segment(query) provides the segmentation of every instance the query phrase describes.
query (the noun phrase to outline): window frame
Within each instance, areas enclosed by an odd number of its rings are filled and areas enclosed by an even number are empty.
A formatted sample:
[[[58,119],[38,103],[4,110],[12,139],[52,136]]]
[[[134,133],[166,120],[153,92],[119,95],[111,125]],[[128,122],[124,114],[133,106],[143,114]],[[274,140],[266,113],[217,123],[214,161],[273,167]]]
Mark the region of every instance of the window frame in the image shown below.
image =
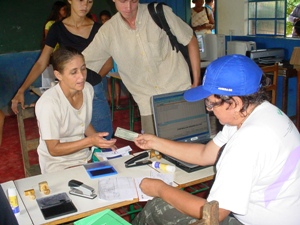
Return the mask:
[[[268,36],[281,37],[285,37],[286,35],[286,16],[287,4],[287,0],[248,0],[248,15],[247,34],[249,36]],[[275,4],[275,17],[263,18],[264,17],[258,18],[257,17],[257,4],[263,2],[274,2]],[[260,21],[274,21],[274,34],[258,33],[258,28],[257,23]],[[279,15],[277,15],[278,10],[277,10],[279,6],[279,2],[283,2],[284,4],[284,17],[279,17]],[[283,22],[284,26],[284,30],[282,36],[281,34],[277,34],[277,26],[279,22]],[[255,3],[255,10],[254,17],[252,18],[250,18],[250,12],[249,14],[250,8],[250,4],[252,4]],[[255,23],[254,30],[255,28],[254,33],[251,33],[250,35],[250,23],[254,23],[253,22]]]

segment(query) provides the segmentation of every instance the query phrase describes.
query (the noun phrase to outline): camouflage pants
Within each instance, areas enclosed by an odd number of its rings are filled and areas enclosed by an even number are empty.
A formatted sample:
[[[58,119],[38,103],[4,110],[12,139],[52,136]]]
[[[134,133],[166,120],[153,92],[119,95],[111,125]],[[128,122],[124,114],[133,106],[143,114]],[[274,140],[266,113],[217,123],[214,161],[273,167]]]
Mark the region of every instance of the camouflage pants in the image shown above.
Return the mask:
[[[149,201],[148,202],[143,209],[135,218],[132,222],[132,225],[186,225],[198,221],[194,218],[186,215],[180,212],[164,201],[162,199],[158,198],[154,198],[153,200]]]
[[[155,198],[152,200],[147,202],[147,203],[143,209],[135,218],[132,222],[132,225],[185,225],[193,223],[197,221],[197,219],[186,215],[180,212],[166,202],[159,198]],[[243,225],[233,217],[229,216],[223,220],[219,225]]]

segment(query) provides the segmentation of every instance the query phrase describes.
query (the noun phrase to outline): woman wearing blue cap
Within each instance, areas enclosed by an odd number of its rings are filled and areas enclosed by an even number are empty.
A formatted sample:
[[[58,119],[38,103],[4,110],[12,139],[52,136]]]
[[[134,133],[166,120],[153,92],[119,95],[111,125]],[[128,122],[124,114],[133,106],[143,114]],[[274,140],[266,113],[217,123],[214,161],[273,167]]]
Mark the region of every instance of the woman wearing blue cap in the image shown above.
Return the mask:
[[[135,140],[135,144],[143,149],[154,149],[163,153],[190,163],[202,165],[216,165],[216,177],[207,200],[170,186],[159,180],[144,178],[140,186],[144,193],[155,198],[147,203],[144,209],[135,219],[132,224],[189,224],[202,217],[200,208],[208,201],[215,200],[219,202],[219,220],[223,224],[299,224],[300,218],[299,210],[300,206],[300,137],[299,132],[291,120],[278,108],[270,103],[261,83],[263,71],[249,58],[241,55],[227,55],[212,62],[207,69],[204,78],[203,85],[186,91],[184,96],[187,101],[196,101],[204,99],[208,111],[212,111],[224,127],[208,144],[179,143],[147,134],[140,135]],[[187,147],[190,153],[186,154]]]

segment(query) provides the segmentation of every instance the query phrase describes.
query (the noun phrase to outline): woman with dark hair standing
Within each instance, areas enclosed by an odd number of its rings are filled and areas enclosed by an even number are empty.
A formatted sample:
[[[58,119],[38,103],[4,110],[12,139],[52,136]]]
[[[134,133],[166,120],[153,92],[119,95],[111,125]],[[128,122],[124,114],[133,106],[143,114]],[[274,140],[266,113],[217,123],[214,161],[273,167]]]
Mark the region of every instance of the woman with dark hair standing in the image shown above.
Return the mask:
[[[93,4],[93,0],[69,0],[70,8],[70,16],[69,16],[62,20],[54,23],[49,31],[45,41],[45,45],[38,60],[34,65],[26,79],[12,100],[12,107],[13,112],[18,113],[17,106],[19,102],[24,109],[24,91],[37,79],[47,66],[56,45],[72,47],[81,52],[86,48],[93,39],[95,35],[98,31],[101,25],[95,22],[87,16]],[[110,134],[104,137],[108,139],[112,138],[113,129],[111,119],[110,109],[104,91],[101,76],[105,76],[109,72],[112,67],[112,61],[110,57],[99,72],[99,74],[93,71],[88,69],[87,76],[87,81],[93,86],[94,90],[92,124],[97,132],[107,132]]]
[[[50,14],[46,20],[44,27],[43,33],[42,44],[42,48],[43,48],[45,43],[45,39],[48,33],[51,26],[57,21],[61,20],[67,16],[67,5],[65,2],[61,1],[55,1],[53,5]]]

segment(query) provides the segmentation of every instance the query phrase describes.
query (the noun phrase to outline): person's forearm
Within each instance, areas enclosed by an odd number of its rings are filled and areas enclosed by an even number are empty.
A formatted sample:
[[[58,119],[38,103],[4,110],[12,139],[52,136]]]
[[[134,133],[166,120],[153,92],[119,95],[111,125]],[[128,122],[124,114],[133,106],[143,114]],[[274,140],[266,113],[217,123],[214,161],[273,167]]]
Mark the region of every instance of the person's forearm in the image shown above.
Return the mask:
[[[39,58],[34,65],[31,70],[26,79],[23,83],[18,92],[24,93],[25,90],[29,88],[32,83],[39,77],[49,64],[50,56],[54,49],[48,46],[46,44]]]
[[[85,132],[86,137],[87,136],[90,136],[96,133],[95,129],[94,128],[90,123]]]
[[[93,138],[87,137],[80,140],[75,141],[71,142],[66,142],[62,143],[56,140],[50,140],[46,141],[47,146],[49,153],[53,156],[60,156],[72,154],[81,150],[85,148],[91,147],[93,146],[92,139]]]
[[[206,200],[200,197],[191,194],[182,190],[170,186],[166,186],[160,190],[159,193],[159,197],[171,205],[179,211],[195,218],[202,218],[202,209],[203,205],[207,202]]]
[[[189,163],[202,165],[203,162],[200,160],[204,159],[200,157],[202,147],[204,150],[204,145],[192,143],[188,143],[178,142],[166,139],[161,138],[157,138],[153,140],[152,149],[156,150],[162,153],[173,157],[184,161]],[[189,154],[186,154],[187,150],[188,148]]]
[[[191,64],[193,77],[193,82],[192,87],[195,87],[199,85],[200,83],[200,62],[201,64],[199,48],[197,38],[193,35],[191,42],[188,44],[188,48],[189,56]]]
[[[30,86],[40,75],[46,67],[44,69],[44,66],[39,64],[38,61],[33,67],[30,72],[21,86],[18,90],[19,93],[24,93]]]
[[[113,61],[111,56],[105,63],[100,70],[99,73],[101,76],[102,77],[106,76],[111,70],[113,67]]]
[[[194,31],[200,31],[207,28],[205,28],[205,25],[204,25],[199,25],[195,27],[192,27]]]
[[[191,28],[195,31],[199,31],[207,29],[213,29],[214,28],[214,24],[207,23],[205,24],[194,27]]]

